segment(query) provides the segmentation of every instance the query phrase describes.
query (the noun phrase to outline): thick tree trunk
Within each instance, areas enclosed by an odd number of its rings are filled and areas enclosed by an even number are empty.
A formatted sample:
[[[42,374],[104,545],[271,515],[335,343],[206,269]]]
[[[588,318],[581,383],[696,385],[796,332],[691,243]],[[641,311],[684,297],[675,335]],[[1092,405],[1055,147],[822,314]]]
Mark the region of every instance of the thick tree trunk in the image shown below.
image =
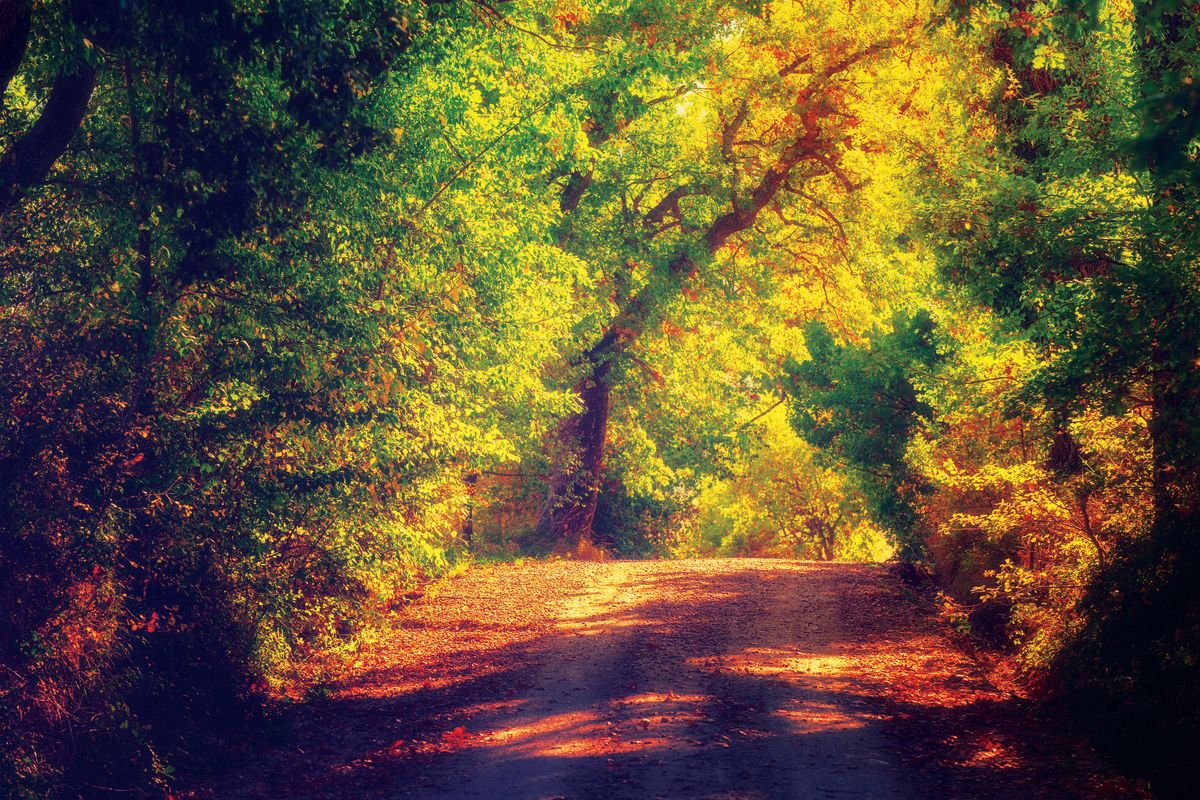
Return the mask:
[[[97,76],[96,67],[87,63],[69,63],[60,70],[50,91],[41,115],[33,125],[0,154],[0,218],[16,206],[28,190],[38,185],[44,180],[79,128],[87,112]],[[0,108],[7,87],[18,71],[29,41],[32,5],[31,0],[0,0]]]
[[[590,374],[577,388],[582,407],[581,412],[565,419],[559,434],[564,447],[561,463],[551,481],[537,527],[537,532],[542,538],[572,547],[590,540],[598,502],[611,399],[611,361],[604,360],[595,362]]]
[[[831,562],[835,559],[835,553],[833,537],[829,536],[822,539],[822,561]]]
[[[1149,426],[1152,454],[1152,498],[1156,522],[1163,522],[1178,517],[1189,517],[1195,514],[1200,497],[1200,432],[1196,420],[1200,410],[1200,403],[1186,391],[1173,391],[1163,385],[1174,383],[1182,384],[1187,382],[1182,376],[1156,381],[1152,387],[1152,414]],[[1200,382],[1189,375],[1193,384]]]
[[[662,293],[662,286],[648,285],[626,297],[603,335],[584,355],[592,365],[591,375],[578,388],[583,411],[565,421],[560,433],[565,457],[550,484],[537,529],[540,535],[570,546],[590,539],[596,512],[607,432],[613,366],[652,320]],[[748,193],[733,200],[731,208],[711,221],[691,247],[683,248],[665,264],[667,275],[676,287],[685,285],[696,268],[696,258],[715,254],[733,237],[751,227],[765,207],[774,201],[796,165],[810,160],[849,186],[850,182],[837,164],[841,136],[822,129],[817,123],[806,92],[800,92],[791,113],[800,121],[793,138],[782,147],[773,161],[754,180]],[[670,191],[641,220],[649,237],[670,213],[682,217],[678,202],[693,191],[686,184]],[[893,47],[894,40],[877,42],[834,63],[814,77],[817,85],[861,62]],[[573,214],[593,181],[592,173],[572,173],[559,200],[563,214]],[[722,132],[727,152],[748,115],[748,100]],[[807,59],[802,57],[779,73],[783,78]]]
[[[35,124],[0,156],[0,217],[15,207],[28,190],[38,185],[44,180],[79,128],[86,114],[96,79],[96,69],[89,65],[81,65],[74,69],[65,69],[57,78],[41,115]]]

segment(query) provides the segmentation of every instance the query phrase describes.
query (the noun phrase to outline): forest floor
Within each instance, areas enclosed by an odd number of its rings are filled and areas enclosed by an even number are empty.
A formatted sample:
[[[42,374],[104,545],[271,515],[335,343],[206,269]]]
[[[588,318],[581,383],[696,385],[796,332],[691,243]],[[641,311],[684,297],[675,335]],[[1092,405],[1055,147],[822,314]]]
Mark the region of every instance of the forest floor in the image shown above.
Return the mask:
[[[541,562],[473,569],[404,609],[391,633],[347,662],[316,699],[296,704],[274,742],[254,742],[229,773],[184,796],[230,800],[261,798],[427,798],[431,800],[604,800],[672,798],[743,800],[869,798],[905,800],[1139,797],[1139,792],[1105,776],[1103,768],[1057,721],[990,683],[940,620],[891,572],[883,566],[744,559],[687,561]]]

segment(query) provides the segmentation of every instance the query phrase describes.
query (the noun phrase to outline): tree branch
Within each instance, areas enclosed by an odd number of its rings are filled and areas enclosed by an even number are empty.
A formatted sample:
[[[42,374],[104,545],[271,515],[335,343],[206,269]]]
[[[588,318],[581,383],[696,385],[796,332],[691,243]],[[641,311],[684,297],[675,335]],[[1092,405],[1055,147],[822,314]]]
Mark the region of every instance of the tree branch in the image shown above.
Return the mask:
[[[27,191],[44,181],[52,167],[65,150],[84,119],[95,83],[96,69],[90,65],[79,65],[73,70],[65,67],[56,80],[42,114],[32,128],[16,140],[0,157],[0,217],[17,205]]]
[[[687,186],[679,186],[668,193],[652,208],[644,214],[643,223],[647,228],[652,228],[661,224],[669,212],[682,220],[682,214],[679,207],[679,201],[691,193]]]

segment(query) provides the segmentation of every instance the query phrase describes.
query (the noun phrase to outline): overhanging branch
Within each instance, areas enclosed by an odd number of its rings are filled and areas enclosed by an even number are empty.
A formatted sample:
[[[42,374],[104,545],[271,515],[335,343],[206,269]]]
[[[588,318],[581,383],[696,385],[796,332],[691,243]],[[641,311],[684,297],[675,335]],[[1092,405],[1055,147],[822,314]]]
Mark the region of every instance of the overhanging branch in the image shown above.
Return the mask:
[[[60,73],[53,86],[43,112],[33,127],[15,141],[0,157],[0,216],[7,214],[29,190],[43,182],[81,125],[86,114],[96,78],[96,68],[82,63],[73,69],[67,67]]]

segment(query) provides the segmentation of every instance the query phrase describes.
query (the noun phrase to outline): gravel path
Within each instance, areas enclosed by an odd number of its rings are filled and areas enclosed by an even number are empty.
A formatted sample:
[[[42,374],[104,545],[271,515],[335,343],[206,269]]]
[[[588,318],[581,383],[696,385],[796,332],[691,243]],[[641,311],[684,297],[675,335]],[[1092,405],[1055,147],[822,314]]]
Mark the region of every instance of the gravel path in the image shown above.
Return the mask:
[[[988,684],[937,623],[919,612],[900,583],[881,566],[747,559],[661,562],[539,563],[474,570],[405,610],[391,635],[347,666],[326,700],[302,705],[292,716],[281,742],[246,753],[245,765],[191,796],[198,798],[419,798],[431,800],[653,800],[657,798],[752,800],[877,798],[881,800],[1132,797],[1137,794],[1099,776],[1103,769],[1053,721],[1033,719],[1015,699]]]

